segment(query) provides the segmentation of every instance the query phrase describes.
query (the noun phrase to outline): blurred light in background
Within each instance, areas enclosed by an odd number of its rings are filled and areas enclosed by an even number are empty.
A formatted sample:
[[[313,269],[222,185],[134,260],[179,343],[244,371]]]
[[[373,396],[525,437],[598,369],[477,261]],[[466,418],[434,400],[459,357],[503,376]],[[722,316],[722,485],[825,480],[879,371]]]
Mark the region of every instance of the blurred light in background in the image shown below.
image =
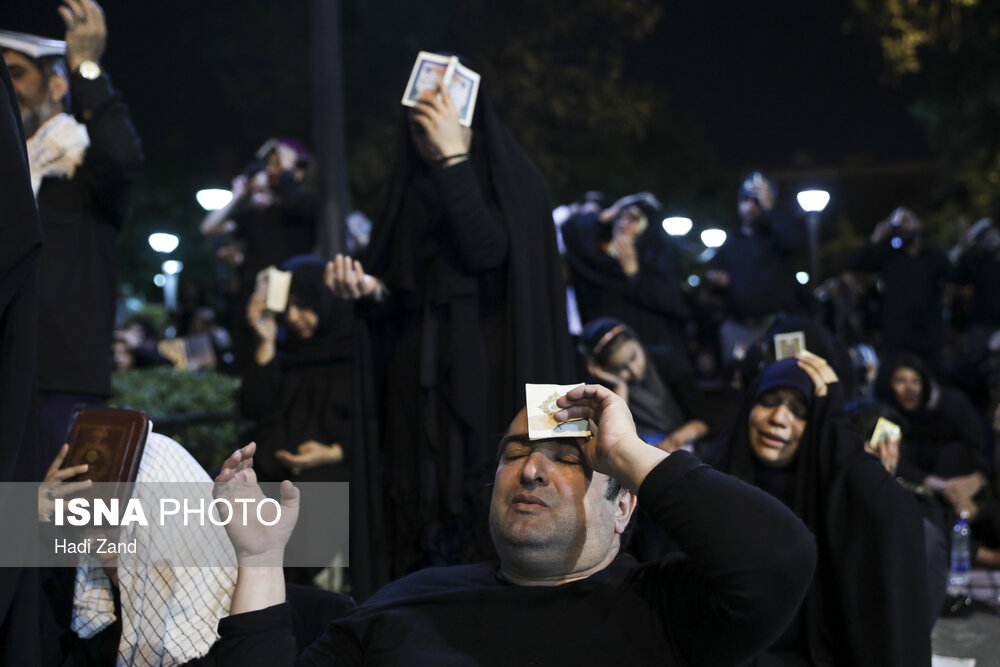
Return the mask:
[[[148,243],[153,250],[160,253],[171,253],[179,246],[179,237],[173,234],[165,233],[154,233],[148,236]]]
[[[662,225],[665,232],[671,236],[683,236],[689,233],[693,227],[693,223],[690,218],[682,217],[669,217],[662,220]]]
[[[700,237],[703,244],[708,248],[717,248],[724,244],[727,237],[726,232],[720,229],[707,229],[702,231]]]
[[[807,190],[797,193],[797,200],[802,209],[807,212],[822,212],[828,204],[830,200],[830,195],[827,191],[821,190]]]
[[[230,203],[233,196],[231,191],[223,189],[204,189],[198,191],[195,196],[200,206],[207,211],[212,211],[220,209]]]

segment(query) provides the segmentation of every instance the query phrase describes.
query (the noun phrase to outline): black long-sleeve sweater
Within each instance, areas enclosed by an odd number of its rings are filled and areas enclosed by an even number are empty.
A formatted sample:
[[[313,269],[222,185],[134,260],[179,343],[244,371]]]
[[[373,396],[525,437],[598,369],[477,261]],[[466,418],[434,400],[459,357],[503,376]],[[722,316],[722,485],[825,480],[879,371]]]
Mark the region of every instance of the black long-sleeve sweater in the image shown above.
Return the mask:
[[[216,654],[220,665],[511,665],[604,665],[608,664],[719,665],[740,664],[776,640],[797,609],[812,578],[815,556],[813,537],[783,504],[749,485],[715,471],[685,452],[676,452],[649,473],[638,495],[656,521],[669,530],[686,553],[655,563],[638,564],[630,555],[619,555],[607,568],[585,579],[553,587],[517,586],[503,580],[495,563],[423,570],[390,584],[349,615],[330,625],[325,634],[296,660],[287,604],[222,619]]]

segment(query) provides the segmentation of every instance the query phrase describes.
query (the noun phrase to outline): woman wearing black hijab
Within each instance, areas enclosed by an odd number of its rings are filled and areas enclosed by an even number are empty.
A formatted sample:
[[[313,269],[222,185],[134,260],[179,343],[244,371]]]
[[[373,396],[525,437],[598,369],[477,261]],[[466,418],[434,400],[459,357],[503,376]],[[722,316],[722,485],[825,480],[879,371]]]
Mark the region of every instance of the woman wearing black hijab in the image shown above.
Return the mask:
[[[923,362],[915,355],[900,353],[883,364],[876,379],[875,390],[878,399],[898,410],[905,418],[898,473],[903,479],[928,488],[937,493],[946,501],[954,516],[968,511],[972,530],[974,562],[991,567],[1000,567],[1000,505],[990,485],[992,470],[984,451],[986,435],[982,417],[968,398],[959,390],[939,384]]]
[[[351,354],[352,310],[342,301],[333,296],[322,282],[326,261],[318,257],[300,256],[285,263],[282,267],[293,272],[287,309],[284,315],[285,335],[279,338],[278,317],[264,309],[264,296],[254,293],[247,307],[247,319],[259,338],[255,354],[244,375],[241,396],[243,414],[256,422],[246,437],[256,442],[255,466],[262,481],[279,481],[290,478],[306,481],[346,481],[349,477],[345,461],[350,455],[352,388]]]
[[[603,317],[615,317],[628,323],[647,344],[672,344],[682,356],[678,358],[687,363],[685,328],[692,316],[680,286],[676,248],[655,217],[659,206],[655,199],[636,194],[620,200],[599,215],[577,216],[568,220],[561,230],[581,316],[584,322]]]
[[[765,369],[750,390],[735,431],[727,447],[716,456],[717,467],[769,492],[794,510],[816,536],[819,556],[814,581],[794,621],[779,641],[755,662],[758,666],[777,665],[904,667],[930,665],[930,627],[928,621],[922,519],[912,498],[886,471],[879,460],[863,450],[862,439],[847,427],[840,413],[841,396],[835,373],[822,359],[806,354],[776,362]]]
[[[359,300],[372,336],[374,361],[383,365],[373,372],[380,401],[381,455],[386,470],[394,577],[418,566],[483,557],[467,550],[469,544],[486,544],[485,533],[469,536],[484,512],[486,472],[495,461],[496,442],[512,415],[524,402],[524,382],[564,382],[573,377],[572,350],[566,322],[564,289],[547,191],[540,173],[496,116],[482,80],[471,128],[462,127],[447,89],[426,92],[403,119],[402,144],[363,263],[338,255],[328,269],[327,280],[336,295]]]

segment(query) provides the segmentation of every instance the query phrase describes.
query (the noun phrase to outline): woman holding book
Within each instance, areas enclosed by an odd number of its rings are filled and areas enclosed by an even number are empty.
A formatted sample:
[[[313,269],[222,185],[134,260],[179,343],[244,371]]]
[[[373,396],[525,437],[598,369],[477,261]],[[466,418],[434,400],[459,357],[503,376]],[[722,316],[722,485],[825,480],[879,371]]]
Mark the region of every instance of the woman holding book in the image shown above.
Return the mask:
[[[415,566],[460,561],[480,554],[469,553],[469,545],[486,543],[486,534],[473,534],[474,519],[485,502],[485,471],[495,463],[496,439],[524,398],[525,381],[568,381],[572,373],[571,347],[565,317],[565,299],[548,194],[540,173],[496,115],[482,82],[470,128],[463,127],[447,88],[428,89],[402,117],[399,153],[388,185],[381,214],[374,222],[371,243],[361,261],[338,255],[328,268],[327,281],[336,295],[356,301],[372,335],[373,358],[382,364],[372,375],[382,401],[374,408],[383,428],[379,440],[387,473],[387,512],[392,523],[393,574],[400,575]]]

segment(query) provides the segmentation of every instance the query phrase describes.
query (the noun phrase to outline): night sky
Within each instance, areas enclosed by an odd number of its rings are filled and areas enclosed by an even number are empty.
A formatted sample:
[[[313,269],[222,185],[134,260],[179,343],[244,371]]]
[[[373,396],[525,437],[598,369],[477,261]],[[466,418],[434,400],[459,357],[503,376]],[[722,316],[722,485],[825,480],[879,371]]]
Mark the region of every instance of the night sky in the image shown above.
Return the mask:
[[[843,28],[851,13],[847,1],[803,2],[791,0],[761,0],[757,2],[671,3],[654,36],[638,50],[639,61],[654,64],[648,76],[666,87],[674,104],[698,117],[724,165],[747,168],[758,163],[771,168],[801,163],[834,164],[846,157],[867,154],[879,161],[927,156],[921,132],[907,112],[917,82],[904,80],[905,87],[881,84],[884,68],[877,44],[856,32],[848,34]]]
[[[626,76],[630,81],[653,84],[667,93],[670,108],[700,127],[704,143],[732,181],[721,190],[728,193],[739,175],[757,167],[772,172],[840,165],[846,161],[874,163],[930,158],[919,127],[907,112],[920,82],[916,77],[888,83],[878,45],[857,31],[844,30],[852,15],[847,1],[758,0],[755,4],[731,0],[724,2],[668,2],[653,34],[627,50]],[[281,3],[238,3],[231,0],[176,0],[159,4],[129,0],[104,0],[109,27],[109,47],[102,63],[126,97],[146,148],[147,159],[132,218],[187,237],[185,261],[207,272],[210,252],[205,244],[191,246],[202,214],[192,199],[195,188],[226,185],[267,136],[308,136],[311,131],[307,97],[290,101],[283,127],[271,128],[247,119],[256,99],[232,105],[218,88],[230,78],[259,87],[261,95],[282,101],[291,86],[308,83],[308,32],[304,0]],[[401,31],[400,45],[432,48],[403,21],[382,15],[352,24],[365,0],[343,0],[355,13],[345,11],[345,42],[355,48],[375,48]],[[0,28],[26,31],[61,38],[64,30],[53,0],[4,0],[0,5]],[[145,245],[143,229],[131,224],[123,238],[122,272],[137,271],[157,259]],[[303,35],[298,43],[286,44],[267,32],[267,11],[291,11]],[[236,40],[256,40],[258,22],[261,33],[252,58],[231,63],[205,62],[205,52],[240,53]],[[357,117],[368,112],[352,87],[371,72],[347,70],[347,112]],[[268,69],[267,54],[276,51],[300,59]],[[877,202],[855,218],[871,220],[890,204]],[[384,74],[399,77],[401,87],[410,64],[401,62],[398,70]],[[250,19],[237,28],[226,24],[235,15]],[[724,212],[732,211],[730,201],[718,202]],[[364,32],[381,30],[377,40]],[[598,37],[593,49],[603,48]]]
[[[760,0],[756,2],[669,2],[654,34],[631,51],[628,77],[664,86],[673,107],[700,122],[721,164],[740,169],[758,164],[775,169],[801,163],[828,164],[863,153],[879,160],[927,157],[920,130],[906,112],[916,81],[904,81],[902,86],[881,83],[884,69],[877,45],[857,32],[849,33],[843,28],[851,13],[846,1]],[[185,32],[175,21],[198,22],[197,13],[210,14],[217,2],[202,2],[179,13],[170,9],[175,3],[154,4],[127,0],[105,0],[112,41],[104,64],[125,92],[148,145],[156,148],[177,122],[196,126],[197,109],[180,109],[169,100],[186,100],[162,84],[179,80],[170,71],[185,71],[188,84],[197,90],[199,65],[192,60],[193,51],[180,44],[174,53],[163,53],[170,46],[156,36]],[[0,8],[0,27],[61,37],[61,23],[55,11],[56,3],[48,0],[5,0]]]

